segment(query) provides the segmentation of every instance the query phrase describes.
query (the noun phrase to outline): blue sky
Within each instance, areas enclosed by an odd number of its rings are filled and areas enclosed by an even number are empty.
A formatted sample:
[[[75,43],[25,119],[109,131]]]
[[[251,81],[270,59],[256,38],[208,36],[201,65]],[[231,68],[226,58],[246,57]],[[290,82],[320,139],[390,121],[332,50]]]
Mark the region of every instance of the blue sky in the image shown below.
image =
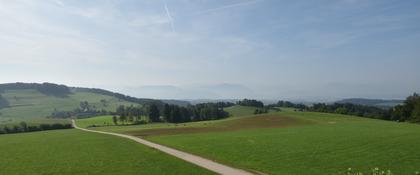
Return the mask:
[[[350,97],[381,98],[402,98],[420,89],[420,0],[309,0],[305,1],[285,0],[138,0],[129,1],[97,0],[88,1],[68,0],[1,0],[0,5],[0,82],[53,82],[76,86],[98,87],[117,91],[140,97],[165,98],[238,98],[326,100]]]

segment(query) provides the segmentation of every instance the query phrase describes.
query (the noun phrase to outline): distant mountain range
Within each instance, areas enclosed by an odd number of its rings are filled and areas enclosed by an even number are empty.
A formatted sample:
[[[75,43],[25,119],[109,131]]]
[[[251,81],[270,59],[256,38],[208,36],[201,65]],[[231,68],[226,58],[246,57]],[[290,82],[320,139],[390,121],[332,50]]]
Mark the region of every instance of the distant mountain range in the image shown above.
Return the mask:
[[[240,84],[236,84],[222,83],[224,84],[204,85],[175,86],[171,85],[152,85],[137,87],[124,88],[124,92],[140,97],[152,98],[165,99],[232,99],[253,98],[257,98],[256,93],[251,89],[246,86]]]
[[[350,99],[345,99],[337,101],[335,102],[338,103],[349,103],[354,104],[371,106],[382,107],[392,107],[403,103],[405,101],[403,100],[392,100],[374,99],[373,99],[355,98],[348,98]]]

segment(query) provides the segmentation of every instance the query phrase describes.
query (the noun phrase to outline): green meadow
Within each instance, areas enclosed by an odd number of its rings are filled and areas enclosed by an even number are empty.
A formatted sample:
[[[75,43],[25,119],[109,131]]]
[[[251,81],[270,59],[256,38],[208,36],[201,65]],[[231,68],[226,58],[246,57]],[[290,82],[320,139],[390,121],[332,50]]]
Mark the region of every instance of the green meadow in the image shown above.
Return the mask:
[[[420,145],[420,126],[415,124],[391,122],[345,115],[308,112],[297,112],[292,109],[285,108],[280,112],[272,112],[268,114],[252,115],[253,110],[236,106],[226,110],[234,110],[237,115],[223,120],[200,122],[195,122],[183,124],[159,124],[132,126],[121,126],[99,127],[93,129],[117,132],[138,136],[162,144],[199,155],[216,161],[255,172],[271,174],[336,174],[343,173],[349,168],[358,171],[367,172],[371,169],[377,167],[386,170],[390,169],[395,174],[413,174],[420,169],[420,153],[416,145]]]
[[[163,135],[145,137],[149,140],[206,157],[224,163],[249,170],[272,174],[336,174],[342,172],[349,168],[359,171],[366,172],[375,167],[392,170],[393,174],[412,174],[420,169],[420,154],[416,145],[420,145],[420,126],[416,124],[399,123],[330,114],[298,112],[289,111],[276,113],[277,117],[288,117],[297,118],[303,121],[311,121],[315,123],[275,128],[264,128],[227,132],[211,132],[195,134]]]
[[[203,174],[214,174],[206,170],[137,143],[123,138],[69,129],[70,130],[62,130],[15,134],[0,135],[0,174],[5,175],[34,174],[86,175],[96,174],[101,175],[110,174],[108,175],[121,174],[131,175],[140,174],[184,174],[188,175]]]
[[[370,119],[346,115],[296,111],[292,108],[282,108],[280,112],[271,111],[266,114],[254,115],[255,107],[233,106],[224,109],[230,113],[230,117],[219,120],[193,122],[176,124],[170,123],[156,123],[137,125],[123,124],[115,125],[110,115],[76,120],[78,126],[95,130],[115,132],[132,135],[188,152],[229,165],[257,173],[276,174],[342,174],[349,168],[358,171],[366,172],[375,167],[391,171],[395,174],[413,174],[420,169],[420,153],[416,145],[420,145],[420,126],[416,124],[401,123]],[[212,174],[207,171],[180,160],[125,139],[73,130],[63,130],[20,134],[0,135],[0,152],[3,157],[17,157],[12,160],[6,159],[0,160],[0,169],[7,174],[25,174],[33,171],[37,174],[56,174],[63,170],[63,174],[79,174],[83,172],[90,174],[137,174]],[[17,100],[22,104],[34,104],[27,106],[19,106],[17,102],[11,103],[13,108],[23,107],[34,111],[33,105],[39,107],[52,105],[51,98],[56,100],[54,105],[72,108],[77,106],[79,100],[86,99],[96,106],[101,107],[100,100],[108,96],[102,96],[76,93],[68,97],[65,103],[60,103],[60,98],[45,96],[36,92],[26,92],[33,95],[33,101],[26,93],[27,99],[22,98]],[[26,120],[30,124],[34,124],[46,122],[68,122],[68,120],[54,120],[32,117]],[[111,105],[106,107],[110,109],[119,105],[129,103],[108,97]],[[7,108],[1,110],[3,117],[7,112]],[[12,92],[4,97],[12,98]],[[41,98],[49,98],[44,103]],[[161,167],[174,167],[169,170]],[[68,100],[74,98],[74,103]],[[20,120],[13,120],[15,124]],[[38,157],[32,161],[31,157]]]

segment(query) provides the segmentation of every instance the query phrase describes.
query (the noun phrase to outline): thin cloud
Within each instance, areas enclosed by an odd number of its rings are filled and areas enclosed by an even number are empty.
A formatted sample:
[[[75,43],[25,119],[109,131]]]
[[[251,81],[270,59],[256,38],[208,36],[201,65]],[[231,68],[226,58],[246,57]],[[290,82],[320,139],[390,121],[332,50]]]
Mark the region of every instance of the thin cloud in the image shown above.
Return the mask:
[[[166,1],[164,1],[164,6],[166,13],[167,16],[169,20],[169,22],[171,26],[172,31],[175,32],[174,24],[173,19],[171,15],[168,7]]]
[[[56,5],[64,7],[66,5],[60,0],[52,0]]]
[[[241,2],[239,3],[231,4],[215,8],[204,10],[196,13],[193,15],[199,15],[203,14],[210,13],[223,10],[231,8],[239,7],[240,6],[244,6],[257,3],[263,1],[261,0],[253,0],[251,1]]]

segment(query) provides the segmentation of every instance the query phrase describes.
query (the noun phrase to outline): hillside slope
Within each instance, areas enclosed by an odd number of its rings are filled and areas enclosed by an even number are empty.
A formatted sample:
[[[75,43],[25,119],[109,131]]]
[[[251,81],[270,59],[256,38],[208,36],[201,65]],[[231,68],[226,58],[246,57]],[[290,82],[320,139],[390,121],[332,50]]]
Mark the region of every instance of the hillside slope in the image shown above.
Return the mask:
[[[116,108],[120,105],[140,105],[151,102],[162,103],[158,100],[137,98],[100,89],[79,88],[69,87],[62,85],[58,85],[47,83],[42,84],[30,83],[32,84],[24,83],[11,83],[9,84],[0,84],[0,94],[3,99],[7,101],[7,105],[0,106],[0,123],[13,122],[13,121],[41,119],[50,115],[54,110],[63,111],[70,111],[79,107],[81,101],[86,101],[97,110],[115,111]]]

